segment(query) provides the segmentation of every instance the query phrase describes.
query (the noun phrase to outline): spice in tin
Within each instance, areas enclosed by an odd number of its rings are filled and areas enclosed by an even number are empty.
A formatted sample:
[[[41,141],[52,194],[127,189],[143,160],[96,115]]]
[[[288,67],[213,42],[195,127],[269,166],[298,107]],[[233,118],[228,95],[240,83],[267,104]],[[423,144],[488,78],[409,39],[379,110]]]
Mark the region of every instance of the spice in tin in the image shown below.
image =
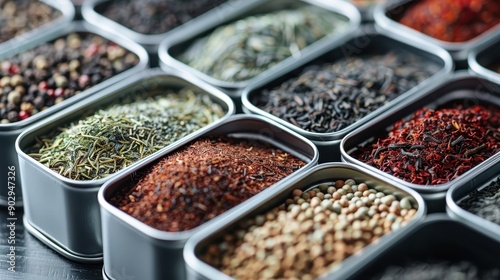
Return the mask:
[[[382,55],[378,54],[348,57],[335,62],[321,65],[313,65],[306,67],[300,75],[293,77],[272,89],[265,89],[251,97],[251,102],[261,109],[300,128],[310,132],[321,133],[335,132],[344,129],[419,84],[439,70],[438,66],[410,53],[396,52],[390,52]]]
[[[17,36],[23,35],[25,33],[48,23],[56,19],[62,15],[60,11],[52,7],[41,1],[35,0],[0,0],[0,43],[7,41]]]
[[[294,190],[292,196],[282,204],[265,213],[240,221],[237,226],[227,233],[219,241],[206,245],[199,257],[205,262],[219,269],[226,274],[237,279],[315,279],[337,266],[345,259],[386,234],[403,226],[415,216],[418,207],[410,196],[400,197],[376,187],[370,187],[365,183],[349,179],[322,183],[307,191]]]
[[[146,171],[132,188],[112,198],[110,202],[123,211],[148,225],[160,230],[172,232],[186,231],[198,226],[212,219],[279,181],[304,165],[303,161],[284,151],[259,141],[221,136],[213,136],[197,140],[180,150],[164,158]]]
[[[42,44],[32,49],[0,61],[0,124],[6,124],[23,120],[84,91],[136,65],[139,61],[137,56],[113,42],[94,34],[81,32],[70,34],[48,43]]]
[[[439,279],[500,279],[500,269],[494,268],[486,269],[479,265],[467,260],[456,261],[448,260],[430,259],[423,261],[408,261],[402,265],[393,265],[389,266],[381,273],[376,276],[368,278],[374,280],[416,280]]]
[[[223,116],[224,112],[220,106],[212,101],[208,95],[196,93],[187,87],[179,91],[156,89],[146,94],[142,94],[127,98],[119,99],[115,105],[110,105],[90,115],[61,128],[57,134],[52,133],[38,138],[36,144],[32,147],[30,156],[63,176],[75,180],[96,180],[110,175],[161,149],[171,143],[213,122]]]
[[[347,18],[319,7],[309,5],[300,8],[277,11],[272,13],[250,16],[220,27],[207,36],[195,42],[180,56],[179,60],[212,77],[226,82],[237,82],[247,80],[256,76],[289,57],[297,55],[305,48],[324,37],[340,34],[348,27]]]
[[[460,1],[452,0],[421,0],[413,1],[404,11],[388,11],[392,16],[401,23],[420,32],[440,40],[448,42],[463,42],[471,40],[499,24],[500,22],[500,2],[496,0],[464,0]]]
[[[436,109],[422,108],[415,112],[409,120],[405,119],[399,121],[394,124],[387,135],[379,138],[370,144],[358,147],[351,155],[355,158],[403,180],[414,184],[425,185],[432,185],[443,184],[455,179],[500,151],[500,112],[497,107],[490,105],[478,105],[467,107],[461,104],[450,104]]]
[[[465,210],[480,217],[496,224],[500,225],[500,177],[496,178],[498,179],[492,181],[489,185],[484,188],[477,190],[472,191],[467,197],[462,200],[458,202],[458,205]]]
[[[141,1],[129,0],[112,0],[96,6],[95,10],[99,13],[108,18],[136,32],[149,35],[164,33],[173,29],[228,1],[226,0],[194,0],[172,1],[146,0]]]

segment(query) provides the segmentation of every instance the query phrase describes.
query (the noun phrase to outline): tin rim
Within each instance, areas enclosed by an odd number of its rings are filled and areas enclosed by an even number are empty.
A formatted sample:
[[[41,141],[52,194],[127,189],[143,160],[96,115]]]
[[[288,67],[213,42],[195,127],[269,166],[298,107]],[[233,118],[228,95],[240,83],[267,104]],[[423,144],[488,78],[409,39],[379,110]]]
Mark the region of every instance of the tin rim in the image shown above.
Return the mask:
[[[19,35],[4,42],[0,43],[0,49],[4,49],[8,50],[10,46],[22,45],[46,36],[53,33],[63,29],[66,23],[70,23],[73,19],[76,12],[74,7],[70,0],[40,0],[43,2],[53,8],[61,12],[61,16],[50,21],[40,26]]]
[[[489,69],[483,65],[478,62],[478,57],[487,51],[492,51],[491,49],[495,46],[500,45],[500,28],[495,36],[490,38],[487,42],[474,48],[470,51],[467,59],[471,72],[485,78],[497,82],[495,83],[500,83],[500,73],[495,72]]]
[[[472,213],[460,207],[457,203],[460,200],[464,198],[474,190],[480,190],[500,176],[496,175],[492,177],[488,176],[484,183],[468,186],[465,184],[455,184],[446,192],[446,212],[452,219],[461,222],[466,222],[472,224],[473,226],[483,230],[482,232],[499,241],[500,241],[500,225]],[[477,172],[481,175],[489,170],[500,170],[500,160],[484,166]],[[466,179],[467,182],[474,181],[478,174],[469,174]],[[458,194],[464,191],[467,190],[465,195],[458,196]]]
[[[445,213],[435,213],[426,216],[416,224],[412,230],[389,241],[387,245],[382,247],[379,251],[375,252],[372,260],[364,260],[351,270],[346,272],[340,279],[357,279],[361,276],[354,274],[359,270],[364,270],[368,266],[372,266],[373,259],[381,258],[388,252],[390,252],[399,245],[403,243],[408,243],[412,241],[411,237],[415,236],[415,234],[421,235],[420,231],[426,229],[427,227],[431,227],[437,224],[448,223],[456,224],[457,226],[462,227],[478,235],[482,236],[485,234],[479,230],[468,223],[461,221],[453,219]],[[495,240],[490,240],[493,242]]]
[[[173,68],[188,72],[220,88],[241,90],[252,82],[271,74],[279,70],[288,68],[297,58],[293,56],[287,58],[254,77],[247,80],[234,82],[223,81],[215,78],[186,64],[183,63],[170,54],[170,49],[178,45],[197,39],[200,34],[208,32],[220,26],[234,21],[238,19],[243,15],[264,4],[269,1],[263,0],[256,1],[248,1],[249,5],[245,6],[236,13],[227,17],[221,18],[216,22],[199,28],[195,33],[184,37],[178,36],[166,38],[160,43],[158,52],[162,68],[166,69]],[[337,0],[330,1],[322,0],[291,0],[287,2],[296,2],[320,7],[340,15],[347,18],[348,22],[348,27],[341,33],[332,37],[340,41],[345,41],[350,38],[357,28],[360,26],[361,18],[359,11],[354,5],[349,2]],[[320,39],[303,49],[298,56],[302,57],[315,52],[329,44],[328,39],[332,38],[331,34]]]
[[[350,132],[358,128],[376,116],[388,110],[394,105],[399,103],[408,97],[426,88],[448,76],[453,71],[453,61],[449,53],[440,47],[426,44],[422,44],[419,42],[414,43],[402,41],[395,35],[387,32],[374,30],[369,27],[365,27],[351,39],[354,40],[368,36],[373,38],[379,36],[391,39],[411,48],[433,56],[441,61],[443,65],[440,70],[413,88],[401,94],[393,100],[343,129],[335,132],[325,133],[310,132],[294,125],[259,108],[250,101],[249,97],[254,91],[267,85],[278,79],[283,77],[298,69],[304,68],[309,64],[320,57],[336,51],[344,46],[347,42],[340,42],[337,40],[330,40],[328,47],[320,51],[300,59],[289,65],[288,70],[275,72],[262,79],[249,84],[243,91],[241,98],[243,109],[245,113],[255,114],[264,116],[287,127],[312,140],[320,142],[336,140],[340,141],[345,136]]]
[[[391,179],[401,185],[408,187],[424,194],[434,194],[448,191],[452,185],[460,184],[471,174],[475,174],[479,170],[500,158],[500,152],[498,152],[479,164],[465,172],[454,180],[442,184],[428,185],[420,185],[411,183],[384,172],[353,157],[345,150],[346,142],[352,141],[351,139],[360,133],[356,129],[342,139],[340,146],[342,161],[361,166],[374,172],[384,177]],[[435,91],[451,85],[455,82],[470,79],[477,80],[479,84],[481,81],[481,77],[471,75],[465,70],[456,72],[441,82],[433,86],[426,89],[425,95],[409,99],[405,105],[415,102]],[[360,127],[360,129],[368,127],[385,119],[393,113],[401,111],[401,106],[397,106],[387,111]],[[423,107],[430,103],[426,103],[419,107]],[[364,138],[365,141],[369,139]]]
[[[35,237],[41,242],[60,254],[65,257],[73,261],[83,263],[101,263],[103,260],[103,254],[87,255],[83,255],[72,251],[65,246],[53,239],[48,235],[44,234],[42,230],[39,229],[28,220],[24,214],[23,216],[23,223],[26,230]]]
[[[227,111],[224,116],[215,122],[207,125],[192,133],[190,135],[204,132],[235,113],[235,105],[230,98],[219,90],[184,73],[172,73],[156,68],[154,69],[147,69],[132,77],[125,83],[116,83],[106,88],[105,91],[98,95],[89,96],[86,100],[68,107],[57,113],[31,126],[22,132],[16,140],[16,151],[19,157],[40,169],[50,176],[63,183],[65,187],[74,188],[88,188],[99,187],[103,184],[116,176],[125,173],[130,169],[138,165],[173,145],[182,140],[182,138],[156,152],[151,155],[137,161],[131,165],[108,176],[97,180],[74,180],[63,176],[55,172],[46,166],[35,160],[25,153],[21,147],[22,140],[32,134],[36,135],[38,130],[42,129],[46,125],[50,124],[54,122],[60,123],[62,119],[72,116],[76,112],[84,108],[88,108],[95,103],[98,103],[100,99],[116,93],[126,91],[126,86],[134,85],[150,78],[164,77],[168,77],[184,81],[189,84],[199,88],[214,98],[218,99],[227,106]]]
[[[33,49],[38,46],[75,32],[86,32],[97,35],[116,43],[137,56],[139,60],[138,64],[129,69],[122,72],[82,92],[78,96],[74,96],[65,100],[59,104],[56,104],[39,113],[24,120],[7,124],[0,124],[0,131],[13,130],[27,127],[60,111],[107,88],[108,87],[115,84],[132,75],[136,74],[140,71],[146,68],[149,60],[147,53],[143,47],[125,38],[119,37],[102,30],[82,21],[78,22],[73,22],[66,26],[58,32],[54,33],[47,37],[37,40],[30,41],[29,44],[25,44],[18,49],[7,51],[0,53],[0,59],[8,58]]]
[[[396,1],[388,1],[385,3],[380,3],[376,5],[374,13],[374,18],[377,25],[386,30],[408,39],[415,41],[423,40],[439,46],[453,53],[455,58],[462,60],[463,59],[467,59],[467,54],[460,54],[461,51],[466,51],[469,49],[481,44],[490,38],[500,31],[500,25],[495,26],[487,30],[481,34],[465,42],[449,42],[440,40],[425,34],[414,29],[406,26],[388,17],[386,14],[390,9],[395,8],[414,1],[420,1],[418,0],[398,0]]]
[[[120,34],[133,40],[142,45],[153,47],[157,47],[166,36],[174,36],[189,28],[200,25],[204,25],[210,21],[210,17],[220,13],[231,13],[235,8],[235,7],[247,1],[241,0],[231,0],[213,8],[198,16],[184,23],[165,32],[157,34],[150,34],[140,33],[133,30],[97,12],[95,8],[99,5],[111,0],[87,0],[81,5],[82,15],[84,19],[91,23],[95,23],[101,27]]]
[[[400,238],[417,226],[424,217],[427,210],[425,202],[419,193],[407,187],[398,185],[387,178],[382,177],[371,171],[349,163],[325,163],[316,166],[297,176],[286,188],[287,191],[300,182],[317,173],[326,170],[339,168],[342,169],[348,169],[360,174],[366,175],[367,179],[376,178],[395,189],[403,191],[410,195],[417,201],[418,205],[417,214],[409,223],[397,230],[384,235],[377,242],[368,244],[359,252],[343,260],[339,266],[328,272],[319,278],[331,276],[339,277],[355,267],[357,263],[372,256],[378,250],[380,246],[385,246],[394,239]],[[186,242],[183,253],[187,268],[195,271],[200,275],[208,279],[234,279],[214,267],[200,260],[196,255],[197,248],[199,244],[207,240],[211,239],[221,231],[226,229],[251,215],[260,208],[264,208],[267,203],[279,205],[270,201],[284,193],[284,189],[276,192],[255,204],[246,206],[240,210],[240,214],[226,219],[213,224],[202,231],[198,232]]]
[[[98,201],[101,208],[114,218],[125,224],[128,228],[148,237],[159,240],[180,244],[185,243],[192,235],[209,226],[219,220],[228,219],[235,215],[233,210],[241,208],[242,206],[251,204],[257,201],[262,196],[272,192],[273,190],[278,189],[285,184],[299,175],[301,171],[307,170],[316,164],[319,156],[317,148],[311,141],[296,133],[278,124],[259,116],[234,115],[213,127],[208,131],[185,138],[183,142],[178,142],[174,145],[150,158],[141,165],[137,165],[127,173],[123,173],[111,180],[106,182],[100,189],[98,193]],[[142,169],[153,162],[166,156],[185,146],[192,141],[201,137],[222,126],[237,122],[243,120],[252,120],[257,121],[274,126],[283,131],[288,135],[298,139],[312,150],[313,154],[312,158],[308,158],[306,165],[255,195],[209,221],[189,230],[178,232],[171,232],[159,230],[147,225],[122,211],[109,203],[105,193],[110,188],[117,182],[129,176],[129,174]],[[271,143],[269,137],[264,137],[265,141]],[[230,134],[233,132],[228,132],[225,134]]]

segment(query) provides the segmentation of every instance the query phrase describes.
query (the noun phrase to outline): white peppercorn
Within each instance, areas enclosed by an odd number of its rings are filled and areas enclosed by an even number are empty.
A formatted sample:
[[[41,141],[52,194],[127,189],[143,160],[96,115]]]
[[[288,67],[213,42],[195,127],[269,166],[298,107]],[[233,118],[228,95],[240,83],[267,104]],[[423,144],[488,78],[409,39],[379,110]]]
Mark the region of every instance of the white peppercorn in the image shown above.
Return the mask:
[[[297,279],[313,279],[330,270],[345,259],[392,230],[396,230],[403,226],[417,213],[416,206],[407,196],[401,199],[388,192],[373,191],[366,183],[357,184],[353,179],[338,180],[331,184],[323,183],[308,191],[293,190],[293,198],[288,199],[281,207],[277,207],[267,213],[250,219],[250,226],[241,226],[234,235],[234,240],[224,238],[229,248],[215,252],[210,245],[201,257],[207,263],[220,268],[223,272],[239,279],[253,279],[257,273],[262,277]],[[401,206],[403,200],[411,205],[409,210]],[[275,219],[265,219],[271,217],[270,212]],[[298,204],[299,199],[304,201]]]

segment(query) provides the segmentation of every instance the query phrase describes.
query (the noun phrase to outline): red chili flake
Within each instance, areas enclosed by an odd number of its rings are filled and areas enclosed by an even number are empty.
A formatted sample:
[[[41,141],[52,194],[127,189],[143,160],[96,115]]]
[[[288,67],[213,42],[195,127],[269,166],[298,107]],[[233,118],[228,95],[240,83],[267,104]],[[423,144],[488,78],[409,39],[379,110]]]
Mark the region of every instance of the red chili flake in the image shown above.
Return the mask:
[[[396,12],[391,13],[400,20],[399,22],[409,27],[440,40],[451,42],[462,42],[470,40],[474,38],[500,23],[500,1],[495,0],[421,0],[413,3],[408,6],[401,15],[397,15]]]
[[[20,111],[18,115],[19,115],[19,119],[22,120],[26,119],[31,116],[30,115],[30,114],[24,111]]]
[[[487,107],[479,105],[467,108],[461,105],[451,107],[444,107],[434,110],[423,108],[417,111],[409,121],[403,119],[394,124],[387,136],[379,139],[373,144],[360,148],[352,154],[353,157],[405,181],[421,185],[433,185],[446,183],[456,178],[500,151],[500,110],[492,105]]]
[[[284,178],[304,165],[303,161],[288,153],[261,142],[225,137],[212,137],[196,141],[183,149],[162,159],[143,174],[132,186],[130,190],[125,190],[111,199],[111,203],[123,211],[148,225],[160,230],[175,232],[189,230],[204,223],[228,210]]]
[[[45,81],[41,81],[38,85],[38,89],[41,91],[47,90],[48,88],[48,83]]]

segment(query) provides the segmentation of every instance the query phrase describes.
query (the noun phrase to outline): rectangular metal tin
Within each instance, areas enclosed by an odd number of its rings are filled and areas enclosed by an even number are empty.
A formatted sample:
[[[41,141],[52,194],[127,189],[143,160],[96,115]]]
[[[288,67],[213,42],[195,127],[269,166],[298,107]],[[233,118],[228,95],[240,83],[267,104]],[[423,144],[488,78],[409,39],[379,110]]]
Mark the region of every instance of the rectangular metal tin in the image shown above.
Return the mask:
[[[175,88],[189,86],[209,95],[213,101],[221,105],[226,114],[219,120],[193,133],[196,134],[206,130],[227,118],[234,113],[234,105],[228,96],[216,89],[192,77],[172,72],[165,72],[160,69],[154,69],[141,72],[126,81],[111,86],[101,92],[50,117],[24,131],[18,138],[16,142],[16,151],[18,152],[22,186],[25,196],[25,219],[37,232],[36,237],[44,236],[42,240],[57,251],[70,259],[83,262],[98,261],[102,260],[102,246],[101,227],[97,192],[104,183],[126,172],[147,159],[147,157],[122,170],[102,179],[90,181],[78,181],[69,179],[58,174],[29,156],[25,151],[33,142],[35,138],[80,118],[84,114],[107,104],[111,104],[116,98],[130,94],[146,91],[152,86],[162,85],[166,88]],[[168,149],[169,145],[149,157]]]
[[[182,253],[185,242],[194,234],[215,223],[229,219],[242,207],[254,205],[271,194],[285,187],[288,182],[317,163],[318,153],[316,147],[308,140],[284,127],[258,116],[235,115],[202,134],[193,135],[174,145],[149,160],[106,183],[99,192],[98,197],[101,208],[103,235],[104,261],[104,273],[111,279],[121,279],[124,275],[144,279],[182,279],[186,278],[184,259]],[[225,135],[257,140],[269,143],[304,160],[306,165],[270,187],[228,211],[201,225],[188,231],[176,232],[166,232],[155,229],[139,221],[111,205],[108,200],[114,193],[129,182],[132,174],[144,168],[148,168],[157,160],[173,152],[194,140],[209,135]]]
[[[143,34],[132,30],[96,12],[95,7],[109,0],[85,0],[81,5],[82,16],[90,23],[114,33],[131,39],[146,48],[148,52],[157,57],[158,48],[162,40],[167,37],[176,36],[192,29],[197,29],[212,22],[222,15],[230,14],[243,6],[247,5],[251,1],[245,0],[232,0],[223,4],[213,8],[205,13],[169,31],[159,34]]]
[[[453,68],[453,61],[446,51],[438,47],[415,43],[409,44],[392,35],[379,32],[368,26],[359,30],[354,38],[344,43],[333,40],[323,49],[311,55],[301,58],[287,68],[276,72],[252,83],[243,90],[241,99],[245,113],[262,115],[286,126],[320,145],[323,149],[320,154],[320,162],[335,161],[340,161],[340,140],[346,135],[400,102],[418,94],[420,90],[437,82],[450,75]],[[403,50],[408,51],[440,66],[440,70],[417,86],[402,94],[393,100],[340,131],[328,133],[321,133],[306,131],[257,107],[250,101],[252,96],[266,89],[271,89],[281,84],[291,78],[299,75],[309,66],[334,62],[353,54],[362,55],[364,49],[371,53],[376,53],[394,50]]]
[[[0,54],[6,51],[18,49],[17,48],[21,45],[34,41],[42,39],[45,37],[58,32],[70,23],[73,19],[75,15],[75,8],[70,0],[41,0],[41,1],[55,9],[61,12],[61,16],[39,27],[33,29],[27,32],[21,34],[11,39],[0,44]]]
[[[479,264],[491,268],[498,268],[498,253],[500,250],[500,243],[484,235],[473,226],[467,223],[455,221],[451,219],[445,214],[433,214],[428,216],[422,221],[411,231],[392,240],[375,253],[372,259],[359,263],[357,267],[344,275],[341,279],[367,279],[367,277],[374,277],[380,269],[384,270],[388,265],[399,263],[409,257],[419,260],[438,257],[451,260],[455,260],[463,258],[475,261]]]
[[[357,7],[360,12],[362,19],[362,23],[366,24],[373,23],[374,19],[373,14],[374,14],[374,10],[377,3],[376,1],[371,1],[369,0],[365,2],[357,2],[352,0],[348,1],[350,2]]]
[[[344,279],[339,276],[351,270],[355,270],[360,261],[372,258],[372,255],[391,240],[403,235],[412,229],[424,216],[426,212],[426,206],[423,200],[418,193],[405,187],[399,187],[395,183],[372,172],[351,164],[345,163],[325,163],[317,166],[301,174],[279,191],[275,191],[272,195],[266,197],[258,202],[241,209],[230,218],[215,223],[193,236],[187,243],[184,250],[184,256],[188,273],[188,279],[196,280],[215,279],[234,279],[215,268],[205,263],[198,258],[197,254],[203,247],[211,243],[217,238],[222,236],[236,224],[245,219],[265,212],[283,203],[286,199],[290,197],[294,189],[308,190],[315,184],[330,180],[347,179],[362,180],[371,187],[380,187],[387,191],[397,192],[405,196],[411,196],[418,205],[417,215],[405,226],[395,231],[383,236],[376,242],[368,245],[359,252],[344,260],[337,269],[324,276],[337,279]]]
[[[492,37],[485,43],[471,50],[468,57],[469,70],[473,73],[496,82],[496,83],[500,84],[500,74],[487,68],[493,63],[500,63],[500,52],[498,51],[500,48],[500,29],[496,36]]]
[[[166,38],[160,45],[159,50],[160,64],[162,68],[173,68],[188,72],[222,89],[233,98],[238,99],[241,95],[241,90],[252,81],[268,76],[280,69],[285,69],[297,58],[291,57],[286,59],[251,79],[239,82],[229,82],[218,80],[179,61],[176,56],[181,53],[189,46],[198,39],[210,33],[219,26],[229,23],[248,16],[263,13],[267,13],[281,9],[307,5],[315,5],[329,10],[347,18],[349,23],[348,28],[341,34],[335,36],[337,41],[343,42],[350,38],[360,24],[360,15],[358,10],[350,3],[343,1],[333,0],[329,1],[323,0],[276,0],[272,1],[260,0],[248,1],[248,4],[241,7],[234,13],[219,16],[215,21],[195,29],[187,30],[180,36]],[[301,57],[319,50],[330,43],[327,36],[305,48],[300,54]]]
[[[404,118],[408,118],[417,110],[423,107],[435,108],[452,100],[462,99],[474,102],[481,102],[495,105],[500,107],[500,93],[499,86],[481,78],[469,75],[466,71],[459,71],[449,78],[422,93],[411,97],[360,127],[346,136],[342,141],[340,145],[342,161],[348,162],[365,167],[382,176],[390,178],[399,184],[411,188],[419,192],[424,198],[428,204],[429,212],[445,211],[445,195],[447,190],[454,184],[462,184],[467,174],[476,174],[478,169],[495,161],[500,157],[500,152],[494,155],[482,163],[461,175],[456,179],[444,184],[429,186],[413,184],[393,176],[356,159],[348,154],[359,145],[373,140],[380,135],[386,135],[390,127],[396,122]]]
[[[131,41],[115,36],[91,26],[84,22],[73,22],[75,23],[65,24],[64,28],[45,37],[41,37],[28,43],[13,49],[0,53],[0,60],[5,59],[34,48],[39,45],[56,39],[74,32],[87,32],[98,35],[112,41],[134,53],[139,59],[139,63],[135,66],[96,85],[85,91],[24,120],[8,124],[0,124],[0,154],[2,154],[2,159],[0,163],[0,168],[7,170],[7,166],[15,166],[16,170],[19,170],[17,155],[15,149],[15,142],[17,137],[27,128],[39,122],[43,119],[65,108],[97,93],[106,88],[122,80],[137,74],[140,71],[146,68],[148,63],[148,57],[146,51],[140,46]],[[7,196],[7,188],[6,184],[7,180],[6,173],[0,173],[0,205],[6,204]],[[22,196],[21,185],[18,179],[16,192],[17,206],[22,205]]]
[[[414,29],[401,24],[387,16],[387,13],[392,10],[396,13],[401,12],[408,3],[420,0],[397,0],[379,4],[375,7],[374,16],[376,24],[383,29],[396,35],[414,42],[427,42],[434,45],[439,46],[450,52],[454,60],[458,63],[462,63],[466,62],[469,51],[471,49],[482,44],[490,38],[495,37],[500,33],[500,25],[498,25],[470,40],[465,42],[448,42],[437,39],[420,32]]]
[[[500,225],[487,220],[467,211],[459,206],[458,203],[469,195],[473,191],[482,189],[486,187],[500,176],[500,159],[498,161],[482,168],[475,174],[470,174],[465,178],[463,184],[455,184],[449,189],[446,195],[446,211],[450,217],[456,220],[465,222],[471,225],[500,242]]]

